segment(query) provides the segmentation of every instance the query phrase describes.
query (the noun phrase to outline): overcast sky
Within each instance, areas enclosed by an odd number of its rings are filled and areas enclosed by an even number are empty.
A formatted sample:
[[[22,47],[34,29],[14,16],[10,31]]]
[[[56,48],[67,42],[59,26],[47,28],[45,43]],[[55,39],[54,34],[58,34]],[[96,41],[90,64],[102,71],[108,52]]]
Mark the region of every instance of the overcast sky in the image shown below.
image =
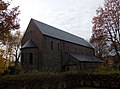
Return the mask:
[[[20,5],[21,14],[20,14],[19,18],[21,19],[20,24],[21,24],[21,28],[22,32],[26,32],[25,31],[28,25],[31,18],[32,18],[50,25],[60,29],[76,35],[81,37],[87,40],[91,37],[92,31],[92,18],[95,16],[96,10],[99,6],[103,6],[104,0],[13,0],[11,4],[14,6],[19,5]]]

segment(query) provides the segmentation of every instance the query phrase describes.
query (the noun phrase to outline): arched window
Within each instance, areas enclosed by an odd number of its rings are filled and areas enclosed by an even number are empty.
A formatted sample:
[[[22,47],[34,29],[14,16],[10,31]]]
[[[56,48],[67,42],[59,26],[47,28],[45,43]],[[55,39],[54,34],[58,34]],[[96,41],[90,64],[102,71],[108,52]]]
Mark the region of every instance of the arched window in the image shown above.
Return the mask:
[[[29,55],[29,64],[33,64],[33,54],[31,52]]]
[[[58,52],[60,49],[60,44],[58,42]]]
[[[51,50],[53,50],[53,41],[51,41]]]
[[[76,51],[76,47],[75,49],[75,53],[78,53]]]
[[[69,50],[69,45],[68,47],[68,52]]]
[[[24,54],[22,52],[21,57],[21,63],[23,66],[24,62]]]

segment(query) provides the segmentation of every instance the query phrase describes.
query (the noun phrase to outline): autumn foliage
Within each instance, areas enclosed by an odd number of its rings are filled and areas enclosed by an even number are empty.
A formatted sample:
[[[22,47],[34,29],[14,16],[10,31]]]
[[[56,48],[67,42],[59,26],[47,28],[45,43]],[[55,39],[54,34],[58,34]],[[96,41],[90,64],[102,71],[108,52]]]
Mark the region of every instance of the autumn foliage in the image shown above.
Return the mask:
[[[14,57],[17,56],[13,54],[17,53],[18,56],[18,52],[17,50],[19,49],[20,45],[20,40],[19,38],[15,38],[17,33],[20,33],[19,29],[20,27],[18,16],[20,14],[19,7],[19,6],[11,8],[12,7],[8,7],[10,6],[10,2],[7,1],[7,2],[4,0],[0,0],[0,52],[1,56],[0,61],[2,64],[1,63],[3,70],[8,61],[11,61],[11,59],[16,59],[12,57]],[[16,52],[15,53],[12,51],[16,48],[17,48]],[[19,44],[19,48],[18,46]]]
[[[103,7],[99,7],[96,11],[96,16],[93,17],[93,21],[92,21],[93,23],[92,36],[90,40],[90,42],[94,45],[97,50],[97,55],[101,57],[116,56],[117,56],[119,60],[120,58],[120,1],[118,0],[105,0],[104,5]]]
[[[9,7],[10,3],[8,2],[6,2],[2,0],[1,2],[0,0],[0,41],[3,41],[10,37],[11,31],[19,29],[20,27],[18,16],[20,13],[19,9],[18,11],[19,6],[17,7],[13,7],[15,8],[9,9]]]

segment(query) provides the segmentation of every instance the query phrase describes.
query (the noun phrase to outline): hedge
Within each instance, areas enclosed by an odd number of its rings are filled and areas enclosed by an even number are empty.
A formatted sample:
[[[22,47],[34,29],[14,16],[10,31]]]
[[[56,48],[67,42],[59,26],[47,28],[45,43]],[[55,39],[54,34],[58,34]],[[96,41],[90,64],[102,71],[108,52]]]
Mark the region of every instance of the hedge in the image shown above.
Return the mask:
[[[74,89],[78,87],[89,87],[104,88],[108,88],[108,89],[112,88],[117,89],[117,88],[119,89],[120,87],[120,74],[90,74],[73,73],[44,73],[40,74],[36,74],[30,75],[31,74],[9,76],[1,77],[0,80],[0,89]]]

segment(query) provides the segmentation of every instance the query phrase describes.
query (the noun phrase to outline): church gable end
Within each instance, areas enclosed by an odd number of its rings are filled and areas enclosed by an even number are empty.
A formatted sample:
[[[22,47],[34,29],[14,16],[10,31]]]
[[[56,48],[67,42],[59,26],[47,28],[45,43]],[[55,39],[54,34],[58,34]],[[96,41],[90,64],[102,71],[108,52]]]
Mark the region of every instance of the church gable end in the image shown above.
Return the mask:
[[[41,43],[37,41],[41,41],[42,37],[42,33],[41,32],[34,22],[31,20],[26,30],[22,39],[21,43],[22,47],[25,43],[26,42],[31,39],[37,44]]]

